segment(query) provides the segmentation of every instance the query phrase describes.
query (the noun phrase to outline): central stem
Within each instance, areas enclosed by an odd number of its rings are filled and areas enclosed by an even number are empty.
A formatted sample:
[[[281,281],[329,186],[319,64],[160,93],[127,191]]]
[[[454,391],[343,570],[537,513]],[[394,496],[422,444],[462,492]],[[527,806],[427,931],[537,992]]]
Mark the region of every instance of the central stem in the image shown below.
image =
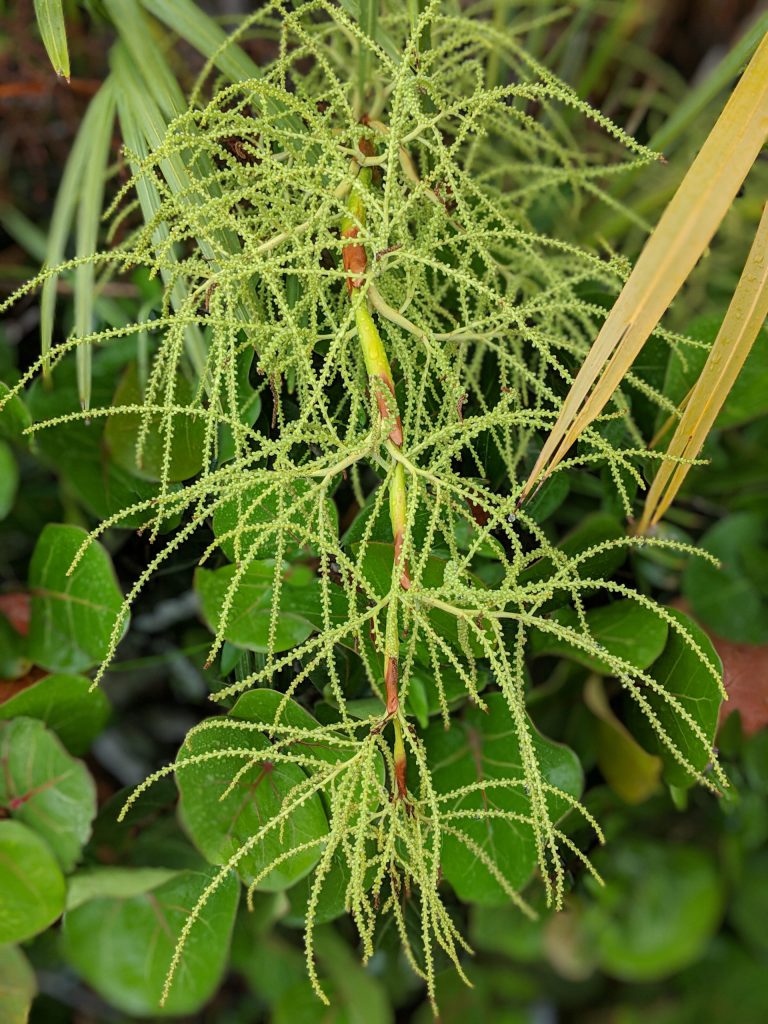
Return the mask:
[[[346,285],[353,306],[358,336],[369,380],[382,422],[389,427],[388,440],[398,449],[402,447],[404,435],[389,360],[376,324],[369,310],[366,297],[361,291],[367,270],[367,253],[364,245],[357,240],[361,229],[366,224],[366,210],[361,186],[369,186],[373,179],[373,168],[361,166],[347,202],[347,211],[342,221],[343,263],[347,276]],[[406,754],[400,717],[399,682],[399,636],[397,595],[393,594],[388,609],[385,634],[384,675],[387,720],[393,721],[394,738],[395,798],[406,800]],[[404,465],[393,458],[392,473],[389,482],[389,507],[394,547],[395,573],[399,573],[400,588],[407,590],[411,585],[407,560],[404,554],[407,519],[407,485]],[[364,156],[374,156],[373,146],[368,139],[360,139],[358,147]]]

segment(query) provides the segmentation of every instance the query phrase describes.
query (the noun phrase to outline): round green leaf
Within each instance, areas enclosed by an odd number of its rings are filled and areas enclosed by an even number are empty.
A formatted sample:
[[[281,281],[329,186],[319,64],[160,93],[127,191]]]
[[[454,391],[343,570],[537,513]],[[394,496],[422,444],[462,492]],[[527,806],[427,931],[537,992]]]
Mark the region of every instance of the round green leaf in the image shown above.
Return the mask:
[[[603,647],[612,656],[620,658],[639,669],[645,669],[657,659],[664,649],[668,630],[667,623],[650,609],[630,599],[621,599],[604,606],[587,610],[586,619],[590,638]],[[600,657],[591,655],[564,638],[542,629],[532,629],[529,634],[531,655],[565,655],[593,670],[606,675],[614,674],[610,666]],[[556,623],[582,633],[582,628],[576,613],[571,607],[554,613],[552,617]]]
[[[664,978],[696,960],[716,928],[721,915],[722,894],[716,866],[705,852],[691,847],[664,845],[648,840],[635,840],[598,850],[592,860],[607,883],[604,888],[587,879],[593,897],[583,913],[584,941],[590,944],[605,972],[623,980],[644,982]]]
[[[5,1024],[27,1024],[30,1007],[37,992],[35,973],[21,950],[14,946],[1,946],[0,951],[0,1004],[3,1010]]]
[[[70,911],[94,899],[107,898],[115,898],[126,899],[143,894],[157,888],[178,874],[176,869],[147,867],[139,868],[102,866],[84,870],[72,876],[68,882],[66,910]]]
[[[30,629],[28,640],[29,655],[35,663],[53,671],[78,672],[99,663],[107,654],[111,631],[123,600],[108,553],[97,541],[91,544],[71,574],[67,575],[74,557],[87,535],[80,527],[60,524],[48,524],[41,533],[32,556],[29,572],[29,584],[32,596]]]
[[[5,519],[12,509],[15,500],[19,479],[18,469],[14,455],[9,445],[0,440],[0,520]]]
[[[393,1010],[380,981],[365,970],[343,939],[331,927],[318,928],[316,936],[316,949],[322,980],[332,1006],[322,1011],[322,1020],[327,1024],[391,1024],[394,1018]],[[272,1020],[273,1024],[295,1024],[299,1021],[319,1020],[316,995],[305,976],[297,983],[285,989],[276,1001]]]
[[[0,414],[0,435],[12,440],[19,440],[22,436],[25,429],[31,425],[32,420],[29,412],[21,398],[17,395],[4,403]],[[10,390],[6,384],[0,381],[0,404],[4,401]]]
[[[703,731],[709,742],[706,748],[678,713],[661,695],[646,688],[642,693],[664,729],[676,747],[697,770],[703,771],[712,758],[712,750],[722,697],[718,684],[710,671],[677,630],[670,629],[663,653],[648,670],[667,694],[675,697]],[[661,741],[637,705],[626,698],[627,706],[626,719],[636,737],[650,751],[662,759],[665,777],[670,784],[679,787],[691,786],[695,777],[680,765],[666,745]],[[669,608],[670,614],[679,622],[688,636],[698,645],[709,663],[721,673],[721,662],[708,636],[682,612]]]
[[[768,936],[765,929],[766,918],[762,915],[768,914],[768,850],[761,850],[752,854],[744,866],[740,882],[732,903],[731,916],[734,924],[739,933],[754,950],[764,953],[768,950]]]
[[[41,720],[56,734],[71,753],[81,756],[89,749],[93,741],[103,728],[110,714],[110,704],[102,690],[98,689],[91,691],[91,681],[82,675],[52,674],[27,687],[0,705],[0,719],[6,720],[22,716]]]
[[[0,723],[0,756],[4,769],[0,776],[0,804],[8,814],[29,826],[45,839],[66,872],[73,868],[91,831],[91,824],[96,812],[96,797],[95,784],[84,764],[69,755],[56,736],[46,730],[42,722],[27,718],[20,718]]]
[[[145,439],[141,465],[136,463],[136,447],[142,423],[141,415],[133,413],[119,413],[110,417],[105,428],[104,437],[115,462],[124,469],[146,480],[158,481],[163,474],[166,441],[160,413],[153,417]],[[205,425],[203,415],[189,415],[179,412],[173,416],[173,429],[167,478],[172,481],[181,481],[195,475],[202,467],[204,449]],[[113,403],[116,407],[140,405],[143,401],[136,364],[132,363],[127,367],[115,393]],[[174,406],[189,406],[194,398],[194,389],[180,373],[175,380]]]
[[[441,794],[484,780],[523,778],[517,733],[506,701],[500,692],[485,695],[488,713],[472,706],[447,732],[440,723],[433,723],[424,735],[428,761],[432,767],[434,787]],[[537,864],[537,852],[532,828],[523,822],[502,820],[498,818],[481,820],[484,808],[495,808],[530,815],[530,802],[521,785],[513,788],[492,787],[470,793],[446,804],[446,808],[477,811],[479,817],[455,819],[454,827],[485,852],[512,886],[519,889],[527,882]],[[445,835],[440,863],[444,874],[461,900],[489,905],[509,902],[504,890],[472,850],[457,837]],[[580,795],[583,780],[580,764],[572,751],[545,738],[532,729],[533,744],[544,780],[575,797]],[[562,798],[549,798],[550,813],[557,820],[569,807]]]
[[[101,417],[89,420],[77,419],[35,432],[36,449],[66,483],[67,489],[73,492],[86,509],[98,518],[103,519],[157,495],[159,489],[156,484],[141,479],[115,462],[104,442],[105,423]],[[55,368],[52,388],[45,387],[39,380],[33,384],[28,397],[29,406],[36,422],[80,411],[74,360],[66,360]],[[95,354],[93,368],[92,403],[95,408],[109,406],[114,388],[114,367],[104,365],[104,352]],[[116,524],[122,527],[139,527],[148,520],[145,513],[133,513],[121,517]],[[169,529],[179,520],[175,517],[165,522]]]
[[[228,616],[224,634],[225,638],[238,646],[259,652],[267,652],[269,645],[270,624],[272,617],[271,606],[273,593],[274,565],[268,562],[254,562],[247,568],[239,581]],[[194,584],[200,600],[204,618],[213,632],[217,630],[225,596],[236,570],[233,564],[216,570],[197,569]],[[275,653],[291,649],[306,640],[313,631],[313,626],[303,615],[281,610],[277,616],[273,650]],[[283,603],[290,604],[289,599],[283,593]]]
[[[766,541],[766,518],[763,514],[745,512],[727,516],[705,533],[701,540],[701,546],[720,560],[720,568],[700,558],[691,558],[683,577],[683,593],[689,602],[695,618],[717,635],[735,642],[758,644],[768,643],[768,591],[766,587],[766,566],[768,562],[768,545]]]
[[[0,679],[8,680],[17,678],[28,673],[31,664],[26,654],[26,639],[17,632],[5,616],[0,613]]]
[[[261,482],[247,488],[241,495],[222,502],[215,511],[212,523],[214,533],[217,538],[224,538],[226,534],[237,528],[242,530],[239,557],[247,556],[254,559],[263,559],[272,555],[276,549],[278,533],[277,524],[280,503],[277,489],[268,490]],[[313,497],[302,503],[301,499],[312,489],[307,481],[299,479],[282,487],[285,542],[284,557],[290,561],[303,550],[292,536],[292,531],[299,536],[303,533],[308,519],[314,517],[317,499]],[[229,560],[237,561],[238,553],[234,538],[229,537],[220,541],[221,549]],[[325,511],[330,523],[337,523],[338,513],[335,503],[329,497],[325,502]],[[259,530],[272,523],[276,529],[261,538],[254,546],[254,530]]]
[[[0,944],[22,941],[43,931],[58,918],[64,909],[65,893],[64,877],[50,849],[41,837],[18,821],[0,820]]]
[[[266,824],[291,804],[294,788],[308,779],[306,773],[297,765],[269,761],[269,741],[258,732],[240,729],[219,718],[221,725],[190,733],[180,751],[178,759],[210,752],[236,748],[244,750],[242,754],[232,754],[177,768],[177,784],[181,795],[180,808],[182,820],[193,842],[212,864],[223,864]],[[283,853],[304,843],[322,839],[328,832],[327,820],[320,796],[314,794],[289,814],[284,823],[268,832],[238,863],[238,872],[247,883]],[[311,871],[321,855],[323,844],[319,843],[289,857],[268,873],[259,885],[260,889],[273,891],[287,888]],[[224,800],[220,799],[236,772],[253,758],[258,758]]]
[[[232,875],[226,877],[205,904],[204,917],[191,931],[185,944],[182,959],[164,1008],[159,1005],[165,979],[182,927],[211,878],[211,874],[184,871],[151,890],[122,897],[113,895],[92,899],[67,912],[63,924],[63,947],[66,958],[83,979],[110,1003],[127,1014],[166,1016],[195,1013],[211,996],[219,984],[226,964],[239,893],[238,880]]]

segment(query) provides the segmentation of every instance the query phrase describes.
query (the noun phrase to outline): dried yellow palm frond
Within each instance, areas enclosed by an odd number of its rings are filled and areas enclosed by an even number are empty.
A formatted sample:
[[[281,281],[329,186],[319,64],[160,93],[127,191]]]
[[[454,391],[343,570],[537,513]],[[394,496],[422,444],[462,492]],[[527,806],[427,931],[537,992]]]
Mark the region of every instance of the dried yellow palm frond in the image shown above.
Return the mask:
[[[522,501],[545,474],[553,470],[583,430],[599,415],[671,302],[709,244],[768,136],[768,38],[766,34],[716,123],[645,246],[631,274],[584,361],[520,496]]]
[[[766,204],[752,247],[730,305],[698,381],[681,406],[682,415],[668,449],[668,455],[675,459],[662,463],[647,496],[639,530],[643,532],[659,521],[674,498],[701,447],[741,369],[768,313],[768,204]]]

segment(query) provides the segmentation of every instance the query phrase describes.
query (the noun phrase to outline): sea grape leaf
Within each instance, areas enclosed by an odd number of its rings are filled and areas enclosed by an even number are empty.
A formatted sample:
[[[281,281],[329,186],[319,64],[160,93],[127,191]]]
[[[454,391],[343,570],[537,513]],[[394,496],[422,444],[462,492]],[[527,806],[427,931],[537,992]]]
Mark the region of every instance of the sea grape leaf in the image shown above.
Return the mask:
[[[737,930],[749,946],[759,953],[768,952],[768,936],[766,935],[764,914],[768,913],[768,851],[764,849],[752,852],[741,871],[738,885],[730,909],[730,917]]]
[[[37,987],[35,973],[23,952],[14,945],[0,946],[0,1003],[3,1009],[5,1024],[27,1024],[30,1008],[37,991]]]
[[[136,447],[142,423],[142,416],[137,412],[113,414],[108,420],[104,432],[104,438],[115,463],[127,471],[145,480],[159,481],[163,474],[166,440],[160,412],[153,416],[145,438],[140,465],[136,460]],[[204,454],[205,424],[202,415],[189,415],[179,412],[173,416],[173,430],[167,471],[169,480],[178,482],[192,477],[201,470]],[[125,370],[114,395],[113,406],[140,406],[144,400],[138,374],[137,363],[131,363]],[[194,388],[180,372],[175,379],[174,406],[189,407],[195,395]]]
[[[711,747],[716,731],[721,700],[720,688],[710,672],[686,641],[676,630],[670,629],[664,651],[648,671],[666,692],[676,697],[706,735]],[[714,755],[695,736],[689,726],[663,697],[645,687],[643,694],[674,744],[697,770],[703,771]],[[633,733],[649,751],[661,757],[664,765],[664,776],[669,783],[681,788],[693,785],[694,777],[679,764],[667,747],[663,744],[633,701],[625,716]],[[670,613],[702,651],[711,665],[721,672],[721,662],[709,638],[699,627],[680,611],[669,609]]]
[[[0,520],[5,519],[13,508],[19,481],[19,474],[17,464],[12,450],[8,444],[0,439]]]
[[[707,852],[688,846],[663,844],[645,838],[612,843],[610,849],[597,850],[592,861],[607,883],[603,888],[587,876],[586,881],[592,896],[582,915],[583,941],[593,949],[603,970],[611,976],[627,981],[648,982],[665,978],[696,961],[718,925],[723,905],[722,884],[715,864]]]
[[[316,949],[322,981],[331,1002],[331,1008],[323,1013],[324,1024],[393,1024],[394,1013],[380,980],[365,970],[346,942],[328,925],[317,929]],[[295,1024],[300,1021],[316,1019],[318,999],[304,976],[299,982],[283,992],[274,1004],[273,1024]]]
[[[215,537],[220,538],[236,528],[244,528],[240,543],[239,557],[262,559],[272,556],[276,548],[277,531],[272,532],[254,544],[253,534],[255,529],[275,523],[279,515],[280,498],[276,489],[268,491],[262,483],[256,483],[244,491],[239,498],[234,497],[221,503],[214,513],[212,524]],[[316,498],[301,501],[313,489],[310,483],[301,478],[289,484],[280,484],[284,507],[283,514],[292,529],[287,533],[284,556],[289,561],[306,550],[291,536],[293,531],[297,538],[304,533],[308,520],[315,518]],[[221,551],[232,561],[237,561],[238,553],[234,538],[220,539]],[[325,515],[333,529],[338,521],[338,514],[335,503],[327,497],[324,501]]]
[[[0,435],[10,440],[18,440],[22,438],[24,430],[31,425],[32,419],[29,411],[20,397],[16,395],[5,402],[0,413]],[[0,380],[0,404],[5,399],[11,389]]]
[[[53,674],[46,676],[12,696],[0,705],[0,719],[6,720],[22,716],[41,720],[47,727],[58,735],[64,745],[72,754],[81,755],[85,753],[102,730],[110,714],[110,703],[101,689],[91,690],[91,681],[82,675]]]
[[[35,663],[53,671],[79,672],[101,662],[107,654],[111,632],[123,599],[108,552],[97,542],[91,543],[71,574],[67,574],[76,553],[88,534],[79,527],[61,524],[47,524],[38,539],[29,568],[29,584],[32,596],[30,629],[28,639],[28,653]]]
[[[23,717],[0,723],[0,758],[5,769],[0,775],[0,806],[13,818],[22,822],[44,838],[66,872],[73,868],[91,831],[91,824],[96,812],[96,791],[94,782],[84,764],[68,754],[57,737],[48,731],[41,721]]]
[[[558,543],[558,550],[571,557],[575,557],[607,541],[615,541],[624,537],[625,533],[617,519],[607,513],[596,513],[587,517]],[[577,568],[581,578],[610,578],[626,559],[626,546],[617,545],[584,558]],[[551,557],[545,556],[538,559],[519,574],[519,584],[538,582],[551,576],[556,570]]]
[[[251,427],[259,417],[262,405],[260,393],[251,386],[250,379],[250,372],[255,353],[251,347],[237,355],[236,390],[238,420],[247,427]],[[233,430],[229,424],[222,424],[218,456],[220,464],[235,457],[235,444]]]
[[[181,870],[203,870],[207,868],[206,861],[192,845],[183,830],[175,812],[178,799],[178,791],[173,779],[168,777],[159,780],[137,797],[127,810],[123,819],[118,822],[118,817],[128,798],[134,791],[132,786],[119,790],[102,804],[93,825],[92,836],[84,852],[84,860],[89,864],[98,863],[104,850],[109,850],[117,863],[124,867]]]
[[[763,327],[758,334],[716,420],[716,427],[723,429],[741,425],[768,412],[768,391],[765,386],[765,367],[768,362],[768,328]],[[698,379],[708,354],[708,349],[689,346],[676,346],[670,353],[663,393],[678,405]],[[693,339],[711,344],[715,341],[723,320],[723,315],[705,315],[697,318],[688,325],[686,332]]]
[[[58,918],[65,907],[65,881],[56,859],[45,841],[34,831],[17,820],[0,820],[0,944],[23,941],[43,931]]]
[[[701,546],[720,560],[720,568],[700,558],[692,558],[686,568],[682,583],[683,592],[697,620],[713,632],[725,639],[741,643],[768,644],[768,595],[766,579],[754,574],[755,567],[764,568],[768,558],[767,521],[764,513],[740,512],[725,517],[708,530],[700,540]]]
[[[178,875],[178,871],[173,869],[149,867],[139,868],[126,867],[98,866],[79,871],[68,880],[66,910],[71,911],[91,900],[107,898],[128,899],[152,891]]]
[[[268,651],[274,574],[274,564],[268,561],[250,563],[238,583],[224,630],[224,637],[237,646],[260,652]],[[200,600],[204,618],[213,632],[217,630],[226,593],[237,570],[236,566],[230,565],[214,570],[199,568],[195,571],[194,586]],[[281,609],[277,617],[273,651],[279,652],[291,649],[306,640],[313,631],[313,626],[304,616]],[[285,577],[283,587],[291,587],[291,571]],[[290,597],[283,593],[281,605],[291,605]]]
[[[542,523],[560,507],[570,492],[570,485],[567,474],[563,472],[556,472],[544,479],[541,485],[526,503],[526,514],[538,523]]]
[[[437,721],[423,734],[436,791],[443,794],[483,780],[523,778],[518,739],[506,700],[500,692],[485,695],[488,713],[472,706],[447,732]],[[532,828],[526,823],[495,818],[482,819],[483,808],[491,807],[530,815],[530,803],[523,786],[511,788],[491,787],[459,798],[449,806],[453,809],[478,811],[478,820],[468,818],[456,819],[455,827],[486,852],[512,887],[521,888],[527,881],[538,863]],[[508,902],[508,897],[498,882],[472,851],[457,838],[445,835],[441,863],[444,875],[463,901],[489,905]],[[581,767],[575,754],[566,747],[548,740],[532,729],[533,742],[542,775],[548,783],[575,797],[579,796],[583,782]],[[549,797],[550,814],[556,819],[566,812],[568,805],[562,798]]]
[[[212,864],[223,864],[266,824],[288,808],[295,787],[307,781],[307,775],[299,765],[269,761],[270,742],[259,731],[242,729],[222,718],[213,720],[222,724],[202,730],[193,730],[184,742],[177,759],[234,748],[246,750],[245,754],[224,755],[194,764],[178,767],[176,774],[182,821],[193,843]],[[283,823],[270,831],[242,857],[237,866],[242,878],[248,883],[282,853],[304,843],[322,839],[328,832],[328,823],[320,796],[315,793],[293,810]],[[285,859],[264,877],[258,888],[269,891],[286,889],[312,870],[321,855],[322,843],[318,843]],[[220,799],[237,772],[253,760],[252,764],[225,799]]]
[[[146,1016],[174,1016],[196,1013],[208,1000],[219,985],[226,965],[239,894],[239,885],[234,875],[228,875],[208,899],[202,920],[191,931],[185,944],[181,962],[164,1007],[159,1006],[166,974],[183,925],[213,874],[183,870],[151,890],[124,896],[111,895],[92,899],[66,912],[63,923],[63,951],[68,961],[81,977],[106,1000],[124,1013]]]
[[[614,713],[607,698],[602,680],[595,674],[588,678],[585,687],[585,702],[598,720],[596,730],[596,757],[598,766],[610,788],[628,804],[638,804],[644,802],[658,789],[662,766],[660,758],[647,753],[635,740],[625,726]]]
[[[105,423],[103,419],[95,417],[88,421],[80,419],[37,431],[34,436],[38,451],[77,496],[87,510],[100,519],[105,519],[133,505],[152,498],[158,494],[158,485],[141,479],[115,462],[104,442]],[[29,409],[36,422],[76,412],[80,409],[74,363],[68,360],[55,368],[53,388],[48,389],[38,380],[33,384],[28,396]],[[114,386],[114,369],[102,368],[102,361],[95,359],[92,383],[92,403],[94,407],[109,406]],[[148,517],[146,513],[137,512],[122,517],[115,525],[134,528],[144,524]],[[170,528],[178,523],[178,516],[165,521],[164,528]]]
[[[590,637],[611,655],[624,660],[639,669],[645,669],[655,661],[663,651],[667,638],[668,624],[650,609],[628,598],[615,601],[610,604],[587,610],[586,617]],[[535,628],[529,632],[530,653],[533,657],[541,655],[567,656],[593,670],[611,676],[613,671],[605,661],[588,653],[566,639],[541,629]],[[552,617],[557,623],[582,633],[582,628],[575,610],[568,608],[555,612]]]
[[[26,674],[29,670],[31,664],[26,654],[26,639],[16,631],[6,617],[0,613],[0,679],[5,680],[15,679]]]

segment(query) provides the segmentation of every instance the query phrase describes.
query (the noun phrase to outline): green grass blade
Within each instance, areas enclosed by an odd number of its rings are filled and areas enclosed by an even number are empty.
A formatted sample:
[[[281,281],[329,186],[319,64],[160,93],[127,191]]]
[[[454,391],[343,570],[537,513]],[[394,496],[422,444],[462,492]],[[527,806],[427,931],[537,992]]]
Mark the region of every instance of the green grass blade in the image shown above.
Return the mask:
[[[83,167],[76,226],[76,257],[87,257],[96,251],[111,140],[114,128],[115,107],[114,82],[108,78],[92,102],[89,111],[92,120],[88,138],[89,144]],[[95,268],[92,262],[85,262],[74,270],[74,328],[76,337],[82,337],[92,332],[93,319]],[[76,350],[78,392],[82,409],[89,409],[91,393],[91,345],[82,343]]]
[[[67,161],[56,198],[49,228],[44,262],[47,267],[55,267],[64,261],[68,237],[72,228],[76,209],[81,197],[84,171],[88,160],[88,155],[93,145],[99,109],[95,98],[86,112]],[[44,377],[48,375],[47,357],[52,344],[58,276],[55,274],[46,279],[42,287],[40,308],[41,326],[41,353],[45,360],[43,371]]]
[[[145,85],[143,91],[147,91],[162,112],[166,123],[187,109],[182,91],[154,35],[153,28],[154,24],[146,15],[136,0],[105,0],[105,5],[122,41]]]
[[[225,46],[228,37],[223,29],[192,0],[142,0],[142,7],[207,58],[215,57],[214,62],[217,68],[232,81],[244,80],[260,76],[260,68],[238,45]]]
[[[30,220],[19,210],[15,207],[9,205],[0,208],[0,225],[34,260],[41,262],[45,261],[47,250],[47,236],[44,230]]]
[[[713,70],[698,86],[689,92],[676,108],[675,112],[654,135],[648,144],[650,148],[662,151],[677,139],[716,96],[736,77],[755,51],[768,30],[768,11],[757,19],[754,23],[734,45]]]
[[[165,121],[158,106],[144,88],[130,55],[122,42],[115,45],[112,54],[112,65],[117,87],[118,112],[124,141],[127,148],[141,160],[149,154],[151,141],[161,139],[165,130]],[[147,174],[137,179],[136,190],[144,220],[149,221],[154,217],[161,204],[159,192]],[[205,347],[201,332],[195,325],[189,325],[185,330],[185,340],[188,355],[197,373],[202,373],[205,365]],[[172,305],[177,309],[182,306],[185,296],[185,288],[180,280],[173,285],[171,296]],[[155,231],[155,240],[160,243],[168,238],[168,227],[160,224]],[[170,270],[162,272],[163,281],[170,280]],[[131,166],[134,172],[139,169],[135,166]]]
[[[360,29],[368,36],[372,38],[376,37],[378,0],[360,0],[359,21]],[[367,46],[360,42],[358,57],[358,87],[361,107],[363,108],[370,68],[370,52]]]
[[[57,75],[69,80],[70,76],[70,65],[62,0],[35,0],[34,7],[37,21],[43,42],[52,65]]]

